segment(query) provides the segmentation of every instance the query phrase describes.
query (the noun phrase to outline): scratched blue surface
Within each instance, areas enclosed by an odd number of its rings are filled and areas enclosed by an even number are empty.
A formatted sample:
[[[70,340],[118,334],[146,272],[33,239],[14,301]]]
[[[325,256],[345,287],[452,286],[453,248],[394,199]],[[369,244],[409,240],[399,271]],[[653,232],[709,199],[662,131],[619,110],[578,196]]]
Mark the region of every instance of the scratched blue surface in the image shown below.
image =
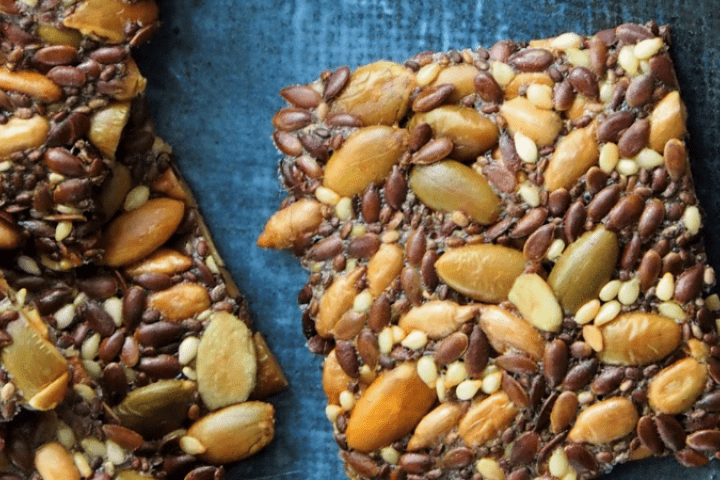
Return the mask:
[[[521,40],[551,36],[568,30],[589,33],[627,21],[655,21],[671,25],[674,41],[672,50],[689,113],[693,167],[700,199],[708,214],[706,233],[712,265],[720,268],[720,205],[717,186],[720,179],[720,125],[718,65],[720,50],[720,0],[652,1],[557,1],[509,2],[501,0],[344,0],[322,1],[296,0],[173,0],[161,2],[164,23],[161,33],[140,52],[139,64],[148,78],[151,107],[161,133],[174,147],[181,169],[194,190],[220,250],[247,299],[257,327],[267,335],[290,380],[290,389],[272,400],[277,410],[277,434],[273,444],[259,455],[229,470],[229,480],[292,479],[345,479],[324,411],[325,400],[321,389],[320,362],[305,349],[295,297],[307,277],[290,253],[260,250],[254,243],[264,224],[283,198],[277,179],[277,154],[271,142],[271,116],[285,104],[276,92],[286,85],[311,81],[324,69],[333,69],[346,64],[352,67],[382,58],[401,61],[419,51],[486,46],[506,37]],[[718,463],[695,470],[682,469],[671,458],[618,467],[605,478],[619,480],[716,479],[720,470]]]

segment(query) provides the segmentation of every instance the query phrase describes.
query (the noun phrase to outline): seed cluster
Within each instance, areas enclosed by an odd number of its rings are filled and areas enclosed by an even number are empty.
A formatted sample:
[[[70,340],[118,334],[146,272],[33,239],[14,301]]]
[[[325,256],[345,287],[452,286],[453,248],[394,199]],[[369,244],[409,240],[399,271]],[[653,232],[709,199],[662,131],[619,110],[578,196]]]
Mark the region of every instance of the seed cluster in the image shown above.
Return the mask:
[[[224,464],[245,458],[267,445],[274,436],[274,409],[262,400],[284,389],[288,383],[261,334],[253,330],[244,300],[227,272],[192,197],[173,162],[171,147],[156,135],[144,98],[145,81],[131,57],[131,48],[145,41],[158,27],[158,8],[154,1],[86,0],[57,2],[41,1],[0,1],[0,250],[0,448],[4,460],[2,479],[81,480],[120,480],[155,479],[218,480],[224,477]]]
[[[699,235],[702,219],[687,162],[685,111],[668,51],[669,33],[666,26],[626,24],[588,36],[571,33],[527,43],[503,41],[484,49],[419,54],[401,65],[385,61],[323,73],[312,83],[287,87],[279,93],[291,104],[273,116],[273,140],[283,155],[279,175],[290,195],[257,240],[261,247],[292,249],[311,273],[298,298],[309,350],[325,355],[323,386],[328,398],[327,413],[350,478],[514,480],[595,478],[617,463],[671,453],[685,466],[706,464],[719,450],[720,347],[717,334],[718,298],[708,295],[716,280]]]

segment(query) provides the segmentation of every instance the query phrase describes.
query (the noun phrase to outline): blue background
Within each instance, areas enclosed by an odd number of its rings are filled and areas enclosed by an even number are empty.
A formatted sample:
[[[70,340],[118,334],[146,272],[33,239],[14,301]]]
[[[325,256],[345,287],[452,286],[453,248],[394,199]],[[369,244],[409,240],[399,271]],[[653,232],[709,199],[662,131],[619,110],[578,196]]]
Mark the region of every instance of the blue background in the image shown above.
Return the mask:
[[[285,198],[277,180],[278,155],[271,141],[273,113],[286,104],[277,93],[283,86],[315,80],[321,71],[349,64],[351,68],[383,58],[402,61],[417,52],[491,45],[501,39],[527,40],[551,36],[570,30],[587,34],[628,21],[669,23],[674,38],[672,52],[689,112],[690,148],[699,197],[707,213],[706,228],[711,264],[720,268],[720,207],[718,182],[720,178],[720,112],[718,108],[720,47],[720,0],[652,1],[564,1],[442,0],[344,0],[322,1],[294,0],[168,0],[161,2],[163,26],[159,35],[138,53],[140,67],[149,80],[148,97],[161,135],[173,145],[180,168],[194,191],[220,251],[247,299],[257,327],[266,334],[290,381],[290,389],[271,400],[277,410],[276,438],[267,450],[230,470],[229,480],[292,479],[345,479],[329,423],[324,416],[325,399],[321,389],[320,360],[306,351],[296,297],[307,276],[289,252],[263,251],[254,244],[266,220]],[[702,469],[684,470],[671,458],[618,467],[606,478],[629,480],[652,478],[659,480],[720,478],[717,461]]]

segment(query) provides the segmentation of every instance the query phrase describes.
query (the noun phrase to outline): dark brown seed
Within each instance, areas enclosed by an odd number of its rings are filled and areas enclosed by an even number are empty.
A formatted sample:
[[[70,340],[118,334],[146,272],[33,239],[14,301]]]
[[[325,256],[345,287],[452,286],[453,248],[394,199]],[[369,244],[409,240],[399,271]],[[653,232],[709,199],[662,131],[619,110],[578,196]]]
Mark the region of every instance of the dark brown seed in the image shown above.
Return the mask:
[[[568,348],[565,342],[559,339],[555,339],[547,344],[545,350],[543,360],[543,372],[550,386],[553,388],[562,382],[567,372],[569,359],[568,352]]]
[[[539,450],[540,444],[540,438],[538,434],[532,431],[521,434],[513,443],[510,455],[510,463],[513,465],[526,465],[532,461]]]
[[[540,402],[545,395],[546,383],[544,376],[538,376],[540,375],[534,377],[531,383],[528,397],[529,399],[529,405],[534,408],[538,406]]]
[[[599,95],[599,88],[597,78],[592,71],[585,67],[578,66],[571,69],[567,77],[568,81],[575,90],[589,98],[596,99]]]
[[[664,162],[667,172],[673,180],[679,180],[686,174],[688,165],[686,148],[684,142],[676,139],[671,139],[670,141],[666,142],[663,154]]]
[[[715,391],[717,392],[710,393],[701,398],[696,404],[697,408],[701,408],[710,412],[720,412],[720,391]]]
[[[535,361],[519,353],[510,352],[500,356],[495,359],[495,364],[499,367],[509,372],[520,374],[532,374],[538,372],[538,366]]]
[[[343,459],[354,471],[363,476],[370,478],[376,477],[379,471],[379,468],[373,460],[368,456],[359,452],[354,451],[350,452],[346,451],[341,453]]]
[[[714,453],[720,450],[720,431],[716,430],[702,430],[689,435],[686,440],[687,445],[691,448],[709,453]]]
[[[109,390],[111,394],[121,398],[125,396],[127,392],[128,386],[127,378],[123,369],[118,363],[109,363],[103,370],[103,385]]]
[[[378,236],[372,233],[366,233],[361,235],[360,235],[354,239],[349,243],[347,251],[349,256],[364,259],[369,258],[377,252],[380,246],[381,242]]]
[[[439,278],[436,270],[434,266],[439,257],[436,251],[430,250],[423,255],[420,268],[422,278],[426,291],[433,292],[439,283]]]
[[[161,291],[170,288],[174,282],[167,274],[151,272],[146,272],[134,277],[134,281],[140,286],[152,291]]]
[[[25,472],[29,472],[32,470],[33,462],[33,453],[25,438],[23,438],[19,433],[12,436],[5,446],[5,452],[8,456],[9,460],[16,466]]]
[[[146,304],[147,296],[144,290],[138,287],[132,287],[127,290],[123,299],[123,323],[131,332],[140,323]]]
[[[683,426],[672,416],[664,414],[656,415],[654,419],[659,435],[666,447],[675,452],[681,450],[685,445],[686,435]]]
[[[489,58],[492,60],[499,61],[505,63],[507,62],[509,57],[515,49],[515,45],[511,41],[507,40],[502,40],[497,42],[488,50],[489,54]]]
[[[649,63],[651,71],[659,80],[674,89],[678,89],[678,82],[671,60],[665,55],[657,55],[650,59]]]
[[[412,156],[411,162],[415,164],[430,164],[446,158],[451,152],[454,147],[452,140],[448,137],[440,137],[429,141]]]
[[[342,315],[340,320],[334,325],[333,332],[336,339],[348,340],[354,338],[359,333],[366,323],[367,319],[367,314],[350,310]]]
[[[530,399],[524,387],[516,380],[506,372],[503,372],[501,385],[502,389],[513,403],[520,408],[527,408],[530,404]]]
[[[441,461],[441,465],[446,468],[455,469],[461,468],[468,465],[473,462],[474,456],[472,450],[466,447],[457,447],[447,452],[443,457]]]
[[[91,188],[91,182],[87,179],[71,179],[61,182],[55,189],[53,195],[53,200],[59,204],[76,204],[90,196]]]
[[[663,262],[662,269],[662,274],[669,272],[674,275],[678,275],[682,272],[683,266],[683,261],[677,253],[673,252],[669,252],[663,257],[662,262]]]
[[[317,354],[326,355],[330,353],[334,347],[334,341],[331,339],[324,338],[319,335],[314,335],[308,339],[307,348],[313,353]]]
[[[349,113],[340,112],[330,114],[326,117],[326,121],[328,125],[339,127],[346,127],[357,128],[362,127],[362,123],[359,118]]]
[[[306,258],[313,261],[325,261],[330,259],[341,253],[343,248],[343,240],[336,236],[335,236],[322,239],[311,248],[306,255]]]
[[[552,409],[559,396],[558,392],[553,392],[545,401],[542,405],[538,414],[535,425],[533,430],[537,432],[540,431],[546,427],[550,421]],[[545,378],[543,377],[536,377],[539,378]]]
[[[490,184],[498,190],[504,193],[513,193],[517,188],[517,180],[514,174],[502,164],[498,163],[491,163],[483,167],[483,173],[488,180]]]
[[[137,329],[135,333],[135,337],[141,345],[159,348],[179,340],[186,330],[179,323],[173,322],[159,321],[151,324],[141,324]]]
[[[682,466],[687,467],[699,467],[708,464],[710,460],[704,455],[691,449],[685,449],[676,452],[675,456],[678,461]]]
[[[149,377],[159,379],[169,379],[173,378],[179,374],[182,368],[182,366],[176,357],[170,355],[162,354],[155,357],[145,357],[141,358],[138,364],[138,369],[148,375]]]
[[[555,111],[565,111],[570,109],[574,102],[575,95],[572,86],[567,80],[563,80],[555,85],[554,90],[554,99],[553,97]]]
[[[369,366],[372,370],[376,367],[379,356],[379,349],[377,336],[370,331],[364,330],[358,335],[357,346],[358,352],[364,364]]]
[[[272,123],[275,128],[282,131],[291,131],[300,129],[308,125],[312,122],[312,116],[307,110],[296,108],[285,108],[278,111],[272,119]]]
[[[295,85],[286,87],[280,90],[280,95],[292,105],[299,108],[312,109],[316,108],[322,100],[321,96],[317,91],[310,87],[305,85]]]
[[[622,270],[629,270],[633,268],[639,258],[642,242],[638,234],[634,233],[630,241],[625,246],[621,255],[620,264]]]
[[[622,111],[611,114],[599,125],[597,133],[599,143],[614,142],[612,143],[617,143],[622,132],[631,126],[635,120],[635,116],[630,112],[626,111]]]
[[[571,197],[568,191],[564,187],[559,189],[555,190],[549,195],[548,200],[548,206],[549,212],[552,216],[559,217],[563,215],[567,210],[569,206],[571,201]]]
[[[624,369],[620,367],[608,367],[591,383],[591,390],[597,395],[605,395],[618,388],[624,379]]]
[[[34,301],[41,315],[49,315],[57,311],[61,307],[71,302],[73,298],[73,292],[67,288],[57,288],[42,293]]]
[[[441,105],[451,96],[455,89],[454,85],[450,84],[440,84],[424,89],[414,100],[412,106],[412,110],[416,112],[427,112]]]
[[[276,146],[282,153],[291,156],[298,156],[302,154],[303,150],[302,144],[295,135],[284,131],[275,131],[273,134],[273,139]]]
[[[506,478],[506,480],[530,480],[530,475],[525,468],[520,468],[511,472]],[[539,477],[540,480],[545,480],[541,477]]]
[[[720,383],[720,360],[710,356],[707,360],[708,368],[708,372],[715,383]]]
[[[136,340],[132,337],[126,337],[123,344],[122,349],[120,353],[120,359],[123,363],[125,365],[132,368],[136,365],[139,360],[139,346]]]
[[[651,451],[655,455],[661,455],[664,450],[664,445],[658,431],[656,425],[651,416],[643,416],[638,422],[636,430],[638,437],[643,445]]]
[[[128,54],[128,52],[123,46],[111,46],[99,48],[90,53],[90,58],[101,64],[113,64],[121,62]]]
[[[645,206],[645,202],[643,198],[636,194],[628,194],[619,200],[619,201],[608,214],[606,220],[606,227],[612,231],[618,231],[636,222],[640,217]]]
[[[704,268],[702,264],[698,264],[683,272],[678,278],[675,286],[674,297],[677,302],[684,303],[693,300],[700,292],[703,280]]]
[[[607,47],[604,42],[596,38],[590,41],[588,50],[589,50],[591,69],[599,78],[603,78],[607,69]]]
[[[48,147],[57,147],[72,144],[85,135],[86,135],[90,128],[90,121],[87,115],[78,112],[74,112],[65,119],[53,126],[48,134],[47,141]]]
[[[509,238],[523,238],[534,232],[546,219],[548,215],[548,210],[543,207],[537,207],[530,210],[522,217],[520,219],[513,229],[509,234]]]
[[[568,243],[574,242],[580,235],[584,228],[587,212],[584,205],[581,201],[577,201],[568,208],[565,216],[564,231]]]
[[[359,378],[359,371],[358,352],[350,341],[341,340],[336,342],[335,350],[338,363],[346,374],[352,378]]]
[[[425,232],[423,227],[419,227],[410,234],[406,243],[405,251],[408,262],[412,265],[419,266],[425,253],[427,244]]]
[[[361,205],[361,211],[363,219],[366,223],[373,223],[377,221],[379,217],[381,203],[377,188],[373,185],[368,186],[363,195]]]
[[[523,254],[526,259],[532,261],[539,261],[545,256],[554,239],[555,228],[556,228],[555,224],[550,223],[540,227],[529,236],[523,247]]]
[[[475,90],[484,101],[490,103],[498,104],[502,103],[504,96],[502,89],[492,75],[489,72],[483,71],[478,73],[474,80]]]
[[[99,305],[92,301],[86,304],[85,309],[85,318],[91,328],[102,337],[110,336],[115,330],[114,322],[111,316]]]
[[[79,69],[75,67],[64,65],[56,66],[49,70],[46,76],[55,83],[62,87],[80,88],[85,85],[87,79],[85,74]]]
[[[499,142],[500,153],[504,164],[510,172],[516,172],[522,167],[522,160],[517,152],[513,138],[508,135],[504,135],[500,137]]]
[[[485,232],[486,237],[489,241],[493,241],[502,235],[509,229],[512,224],[514,220],[512,217],[507,217],[500,221],[493,226]]]
[[[348,66],[344,66],[339,68],[329,76],[326,82],[323,96],[325,100],[329,100],[335,97],[346,85],[350,77],[350,71]]]
[[[433,461],[429,454],[411,453],[404,453],[399,460],[399,466],[405,471],[411,473],[419,474],[423,473],[431,468],[433,464]]]
[[[582,341],[575,341],[570,346],[570,353],[572,357],[580,359],[584,359],[590,357],[593,353],[592,348],[586,343]]]
[[[38,50],[33,57],[33,61],[39,64],[46,66],[69,65],[78,62],[78,53],[75,47],[68,45],[51,45],[53,46],[44,47]]]
[[[376,298],[372,304],[369,312],[368,321],[369,326],[375,333],[379,332],[390,323],[391,313],[391,308],[389,299],[386,294],[382,294]]]
[[[407,195],[407,182],[404,175],[398,167],[395,167],[386,182],[384,188],[384,194],[387,204],[396,209],[400,209]]]
[[[433,132],[429,124],[425,122],[420,122],[411,129],[409,134],[408,147],[409,152],[413,153],[417,151],[431,139]]]
[[[98,355],[101,360],[106,363],[111,362],[114,358],[120,354],[125,338],[124,334],[120,329],[108,337],[102,340],[99,347]]]
[[[585,387],[591,380],[597,370],[599,362],[595,359],[590,359],[580,363],[571,369],[566,376],[563,382],[563,386],[569,390],[576,391]]]
[[[111,276],[103,275],[87,279],[78,280],[77,283],[79,289],[92,298],[105,299],[115,295],[119,286],[116,278]]]
[[[300,143],[310,154],[314,158],[323,162],[327,160],[329,156],[329,151],[327,147],[318,136],[310,134],[299,134],[298,139]],[[310,176],[314,178],[319,178],[322,174],[321,169],[316,176],[314,170]],[[298,167],[305,171],[304,167]]]
[[[194,469],[187,474],[184,478],[184,480],[216,480],[216,467],[210,466],[202,466]],[[96,480],[94,477],[92,480]]]
[[[638,232],[642,239],[645,240],[649,239],[657,230],[663,221],[665,213],[665,208],[663,202],[660,200],[655,198],[650,200],[646,205],[644,210],[639,220],[638,227]]]
[[[423,300],[421,278],[417,269],[411,266],[406,266],[402,269],[400,277],[403,290],[408,300],[412,304],[416,306],[420,306]]]
[[[634,123],[620,136],[618,143],[619,152],[622,157],[630,158],[638,154],[641,150],[647,146],[649,137],[650,127],[649,120],[645,119],[634,121]]]
[[[515,53],[508,58],[508,64],[523,72],[539,72],[544,70],[553,63],[553,56],[551,52],[541,48],[526,48]]]
[[[443,366],[455,361],[466,351],[469,343],[468,336],[461,332],[455,332],[438,343],[435,353],[435,361],[438,366]]]
[[[572,444],[565,447],[565,453],[570,464],[578,473],[593,472],[597,472],[599,467],[598,463],[594,455],[587,450],[586,448],[579,444]]]
[[[654,77],[650,74],[645,74],[634,79],[630,84],[626,93],[626,101],[630,107],[643,107],[652,97],[654,86]]]
[[[487,365],[490,351],[490,346],[487,337],[481,328],[478,325],[474,326],[470,336],[469,342],[465,357],[465,365],[468,372],[471,377],[476,377],[480,375]]]
[[[609,177],[605,172],[596,166],[592,166],[588,171],[585,176],[585,181],[588,188],[591,193],[596,193],[602,190],[606,185],[607,181]]]
[[[615,29],[617,38],[623,42],[623,43],[633,45],[643,40],[653,38],[652,31],[643,25],[627,23],[619,26]]]

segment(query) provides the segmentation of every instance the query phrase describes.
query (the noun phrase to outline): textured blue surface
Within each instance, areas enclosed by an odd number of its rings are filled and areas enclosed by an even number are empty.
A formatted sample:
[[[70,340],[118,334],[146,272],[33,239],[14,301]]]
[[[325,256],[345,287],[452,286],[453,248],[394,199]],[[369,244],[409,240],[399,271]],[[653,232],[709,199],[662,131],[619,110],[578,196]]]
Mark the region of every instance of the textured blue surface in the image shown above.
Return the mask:
[[[285,103],[277,93],[285,85],[313,81],[321,71],[347,64],[352,67],[382,58],[401,61],[419,51],[486,46],[506,37],[521,40],[544,37],[570,30],[589,33],[627,21],[655,21],[671,25],[674,41],[672,50],[688,109],[694,172],[700,199],[708,214],[706,232],[712,265],[720,268],[720,205],[717,186],[720,179],[720,124],[718,67],[720,56],[720,0],[652,1],[565,1],[539,0],[525,3],[496,0],[344,0],[322,1],[296,0],[167,0],[161,4],[164,23],[161,34],[141,50],[139,64],[148,78],[150,103],[161,134],[174,146],[180,167],[196,195],[219,248],[248,302],[257,327],[265,333],[291,381],[289,390],[272,400],[277,410],[277,436],[267,451],[230,470],[230,480],[291,479],[345,479],[324,411],[325,399],[321,389],[320,362],[305,349],[296,297],[307,276],[288,252],[262,251],[254,243],[265,222],[284,197],[277,181],[277,154],[270,139],[272,114]],[[687,471],[668,458],[618,467],[606,478],[621,480],[719,479],[720,464]]]

